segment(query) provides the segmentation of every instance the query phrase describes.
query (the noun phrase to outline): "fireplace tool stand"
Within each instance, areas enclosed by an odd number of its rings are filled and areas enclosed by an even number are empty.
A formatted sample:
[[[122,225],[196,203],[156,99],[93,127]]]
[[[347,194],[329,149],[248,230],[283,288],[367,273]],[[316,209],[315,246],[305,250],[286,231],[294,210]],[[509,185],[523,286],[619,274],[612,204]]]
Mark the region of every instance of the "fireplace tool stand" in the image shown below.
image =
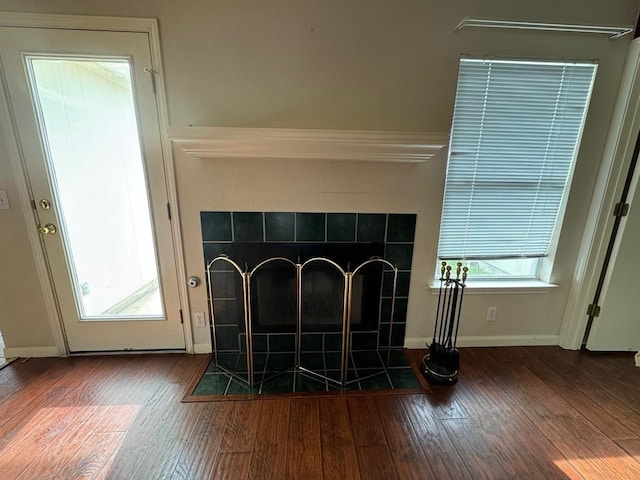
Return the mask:
[[[292,371],[296,374],[300,373],[342,387],[372,377],[386,373],[390,363],[391,348],[398,270],[394,265],[385,259],[374,257],[365,261],[352,270],[348,267],[346,271],[337,263],[328,258],[320,257],[311,258],[303,262],[295,262],[285,257],[274,257],[266,259],[250,270],[247,266],[243,269],[226,255],[220,255],[209,262],[207,266],[207,275],[213,346],[216,364],[222,371],[250,387],[260,386],[268,380],[283,373]],[[286,266],[290,266],[295,273],[296,291],[295,365],[291,368],[276,372],[268,377],[264,376],[257,382],[255,378],[256,368],[254,358],[251,280],[258,271],[276,263]],[[310,265],[322,264],[336,270],[344,278],[342,304],[340,362],[339,378],[333,378],[304,365],[301,357],[302,351],[302,337],[304,330],[303,300],[302,296],[303,284],[303,275]],[[351,350],[351,329],[353,306],[353,277],[367,266],[377,263],[387,267],[393,272],[393,285],[390,310],[388,335],[385,339],[386,351],[381,356],[380,347],[375,348],[383,368],[373,374],[359,375],[357,369],[349,369]],[[244,344],[237,352],[238,358],[235,369],[221,363],[218,356],[222,354],[217,347],[217,331],[219,327],[216,317],[212,276],[218,271],[214,268],[219,263],[230,265],[240,276],[242,282],[243,306],[242,326],[244,330]],[[377,345],[383,344],[380,340]]]
[[[458,262],[456,266],[456,279],[451,278],[451,268],[444,260],[441,264],[441,274],[435,323],[432,343],[429,347],[429,353],[422,359],[422,372],[427,379],[437,384],[452,385],[458,381],[459,362],[459,353],[456,346],[464,290],[468,272],[468,267],[462,267],[462,263]]]

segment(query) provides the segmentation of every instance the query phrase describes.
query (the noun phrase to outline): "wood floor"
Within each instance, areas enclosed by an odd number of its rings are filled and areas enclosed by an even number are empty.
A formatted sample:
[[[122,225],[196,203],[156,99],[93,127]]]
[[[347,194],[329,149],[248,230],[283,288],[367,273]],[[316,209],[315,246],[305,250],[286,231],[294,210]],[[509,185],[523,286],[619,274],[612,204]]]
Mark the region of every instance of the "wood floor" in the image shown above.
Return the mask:
[[[640,369],[635,367],[632,354],[599,354],[565,351],[555,347],[461,348],[461,381],[454,387],[434,388],[432,393],[288,398],[200,403],[180,403],[187,385],[208,360],[207,356],[165,355],[18,360],[0,371],[0,479],[196,479],[217,478],[240,479],[473,479],[492,478],[509,479],[566,478],[577,479],[640,479]]]

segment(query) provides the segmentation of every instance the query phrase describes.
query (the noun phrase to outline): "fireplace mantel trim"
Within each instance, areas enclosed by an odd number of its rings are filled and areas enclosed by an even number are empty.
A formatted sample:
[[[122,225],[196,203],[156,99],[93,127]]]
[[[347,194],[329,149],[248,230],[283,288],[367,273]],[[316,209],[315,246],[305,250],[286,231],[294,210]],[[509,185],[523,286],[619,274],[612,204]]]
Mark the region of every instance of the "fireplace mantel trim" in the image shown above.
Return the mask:
[[[415,163],[426,162],[448,144],[448,134],[440,133],[365,131],[294,129],[215,127],[192,127],[170,126],[167,130],[169,138],[183,151],[191,156],[201,158],[245,158],[353,161]]]

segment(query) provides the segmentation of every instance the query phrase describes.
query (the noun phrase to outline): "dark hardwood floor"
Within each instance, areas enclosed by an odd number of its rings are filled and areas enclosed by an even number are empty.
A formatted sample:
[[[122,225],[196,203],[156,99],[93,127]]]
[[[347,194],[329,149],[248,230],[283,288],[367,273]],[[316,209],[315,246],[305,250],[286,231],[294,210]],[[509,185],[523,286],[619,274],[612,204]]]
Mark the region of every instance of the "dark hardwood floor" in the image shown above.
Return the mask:
[[[640,369],[634,366],[633,354],[601,354],[567,351],[555,347],[461,348],[462,367],[459,383],[453,387],[434,387],[432,394],[342,395],[181,404],[187,386],[208,361],[208,356],[170,355],[83,357],[19,360],[0,371],[0,479],[196,479],[217,478],[240,479],[471,479],[640,479]]]

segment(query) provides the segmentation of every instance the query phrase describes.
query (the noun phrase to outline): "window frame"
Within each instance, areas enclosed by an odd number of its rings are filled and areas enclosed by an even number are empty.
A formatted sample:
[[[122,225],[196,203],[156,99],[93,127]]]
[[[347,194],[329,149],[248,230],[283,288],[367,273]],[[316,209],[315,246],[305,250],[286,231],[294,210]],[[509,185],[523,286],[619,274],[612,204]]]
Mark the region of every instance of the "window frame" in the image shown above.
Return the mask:
[[[599,62],[591,60],[583,60],[539,59],[504,57],[462,56],[459,61],[459,70],[465,60],[480,62],[492,62],[517,65],[529,64],[572,66],[592,66],[592,70],[590,84],[584,97],[584,107],[576,133],[572,156],[568,167],[564,187],[556,210],[555,221],[549,239],[546,255],[536,256],[537,264],[532,275],[485,275],[475,276],[483,283],[501,284],[506,282],[510,284],[527,282],[537,287],[541,286],[552,287],[553,284],[547,283],[550,279],[561,230],[565,219],[566,209],[586,125],[594,91]],[[447,174],[445,180],[445,195],[443,195],[443,207],[441,215],[440,233],[437,244],[438,248],[435,276],[436,284],[440,277],[440,263],[443,259],[450,264],[460,260],[452,260],[450,256],[446,255],[441,256],[442,229],[445,212],[446,190],[449,173],[449,163],[451,159],[451,148],[448,153],[447,164]],[[452,121],[451,133],[453,137],[455,117],[455,107],[458,103],[458,97],[461,79],[459,71]],[[497,260],[505,257],[496,256],[478,260],[483,261]],[[473,258],[467,259],[463,257],[461,261],[466,262],[476,260]],[[568,89],[568,93],[574,93],[573,89]],[[533,258],[524,256],[522,260]],[[558,91],[562,91],[562,87],[558,87]],[[511,259],[518,260],[513,255]],[[478,141],[478,148],[482,144]]]

